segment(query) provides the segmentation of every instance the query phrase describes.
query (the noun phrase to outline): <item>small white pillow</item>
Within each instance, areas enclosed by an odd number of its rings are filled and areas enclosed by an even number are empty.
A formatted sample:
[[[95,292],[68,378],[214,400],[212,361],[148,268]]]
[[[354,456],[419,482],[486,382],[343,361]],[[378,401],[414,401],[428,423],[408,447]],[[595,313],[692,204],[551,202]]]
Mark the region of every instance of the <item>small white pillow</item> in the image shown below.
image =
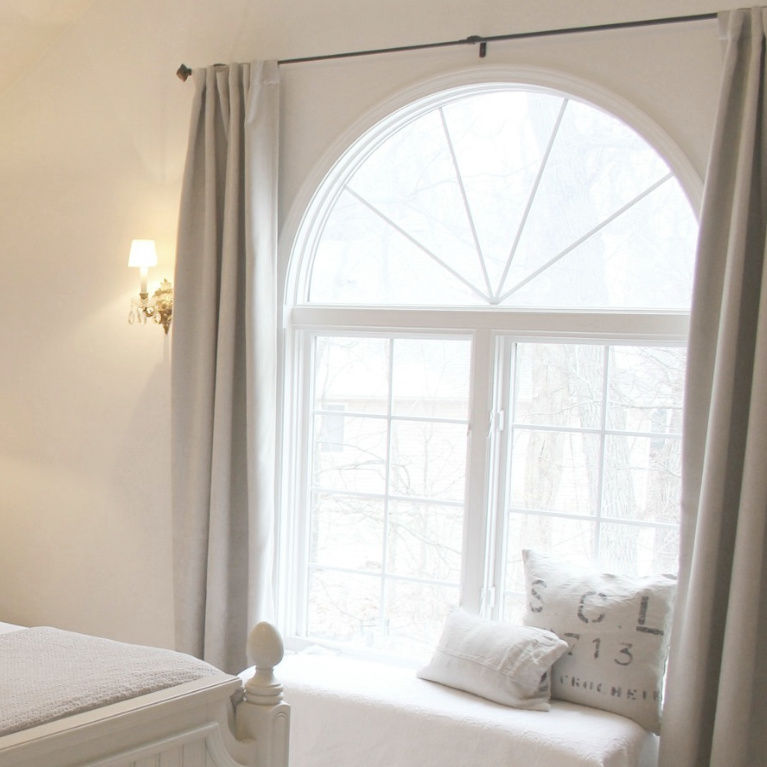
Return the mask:
[[[658,732],[660,723],[662,681],[664,676],[676,583],[676,578],[668,575],[641,577],[621,576],[578,568],[537,551],[527,550],[523,552],[527,595],[525,624],[548,629],[569,642],[570,649],[553,665],[551,697],[617,713],[632,719],[649,731]]]
[[[475,694],[498,703],[518,708],[548,711],[550,689],[547,673],[552,665],[568,648],[568,644],[549,631],[482,619],[458,607],[448,617],[438,644],[430,663],[417,672],[418,677]]]

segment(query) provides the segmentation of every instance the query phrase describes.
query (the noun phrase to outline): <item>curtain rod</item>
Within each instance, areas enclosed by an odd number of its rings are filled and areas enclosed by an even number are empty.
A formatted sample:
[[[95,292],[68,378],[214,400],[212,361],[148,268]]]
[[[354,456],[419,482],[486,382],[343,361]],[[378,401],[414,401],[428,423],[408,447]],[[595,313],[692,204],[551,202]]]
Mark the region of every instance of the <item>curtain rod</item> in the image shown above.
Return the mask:
[[[279,60],[278,65],[285,65],[365,56],[464,45],[479,45],[479,57],[485,58],[488,43],[494,42],[525,39],[590,32],[615,30],[701,21],[717,19],[718,13],[701,14],[611,23],[605,24],[514,33],[492,36],[473,35],[463,39],[448,41],[387,48],[363,50]],[[186,81],[193,71],[183,63],[175,73],[182,81]]]

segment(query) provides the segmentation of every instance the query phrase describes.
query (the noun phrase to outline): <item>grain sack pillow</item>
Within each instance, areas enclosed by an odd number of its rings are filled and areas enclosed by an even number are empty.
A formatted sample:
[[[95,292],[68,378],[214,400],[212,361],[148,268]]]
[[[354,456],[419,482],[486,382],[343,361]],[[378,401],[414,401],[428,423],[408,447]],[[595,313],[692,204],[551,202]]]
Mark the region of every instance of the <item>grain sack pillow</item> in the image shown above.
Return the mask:
[[[649,731],[658,732],[660,723],[661,693],[668,647],[676,579],[667,575],[632,577],[602,573],[578,568],[533,550],[525,550],[523,554],[525,569],[527,605],[524,624],[547,629],[568,642],[569,649],[554,665],[551,676],[552,684],[551,697],[610,711],[631,718]]]
[[[568,649],[568,644],[551,632],[527,626],[520,626],[483,619],[457,607],[448,617],[438,644],[430,663],[417,672],[418,677],[472,693],[498,703],[517,708],[548,711],[550,690],[548,673],[552,664]]]

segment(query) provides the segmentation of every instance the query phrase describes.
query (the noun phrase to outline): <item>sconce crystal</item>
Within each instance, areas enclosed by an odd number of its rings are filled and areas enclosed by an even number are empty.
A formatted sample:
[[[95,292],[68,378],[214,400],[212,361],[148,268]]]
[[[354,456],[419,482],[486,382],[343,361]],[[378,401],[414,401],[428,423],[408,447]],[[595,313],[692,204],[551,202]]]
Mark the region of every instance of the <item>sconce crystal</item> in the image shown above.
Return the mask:
[[[157,265],[157,256],[154,240],[132,240],[128,266],[140,268],[141,282],[139,297],[131,299],[131,308],[128,320],[130,324],[145,324],[150,320],[163,326],[166,335],[169,331],[172,318],[173,292],[172,284],[164,278],[150,298],[147,288],[147,281],[148,269]]]

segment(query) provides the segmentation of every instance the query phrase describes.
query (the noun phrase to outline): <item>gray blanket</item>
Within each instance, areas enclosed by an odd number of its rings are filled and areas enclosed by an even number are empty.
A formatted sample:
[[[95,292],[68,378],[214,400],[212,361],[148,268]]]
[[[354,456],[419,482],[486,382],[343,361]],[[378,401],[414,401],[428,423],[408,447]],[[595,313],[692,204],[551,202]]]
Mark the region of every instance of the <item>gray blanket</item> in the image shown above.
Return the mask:
[[[57,719],[218,673],[218,669],[196,658],[169,650],[133,645],[45,627],[37,627],[0,635],[0,736]]]

